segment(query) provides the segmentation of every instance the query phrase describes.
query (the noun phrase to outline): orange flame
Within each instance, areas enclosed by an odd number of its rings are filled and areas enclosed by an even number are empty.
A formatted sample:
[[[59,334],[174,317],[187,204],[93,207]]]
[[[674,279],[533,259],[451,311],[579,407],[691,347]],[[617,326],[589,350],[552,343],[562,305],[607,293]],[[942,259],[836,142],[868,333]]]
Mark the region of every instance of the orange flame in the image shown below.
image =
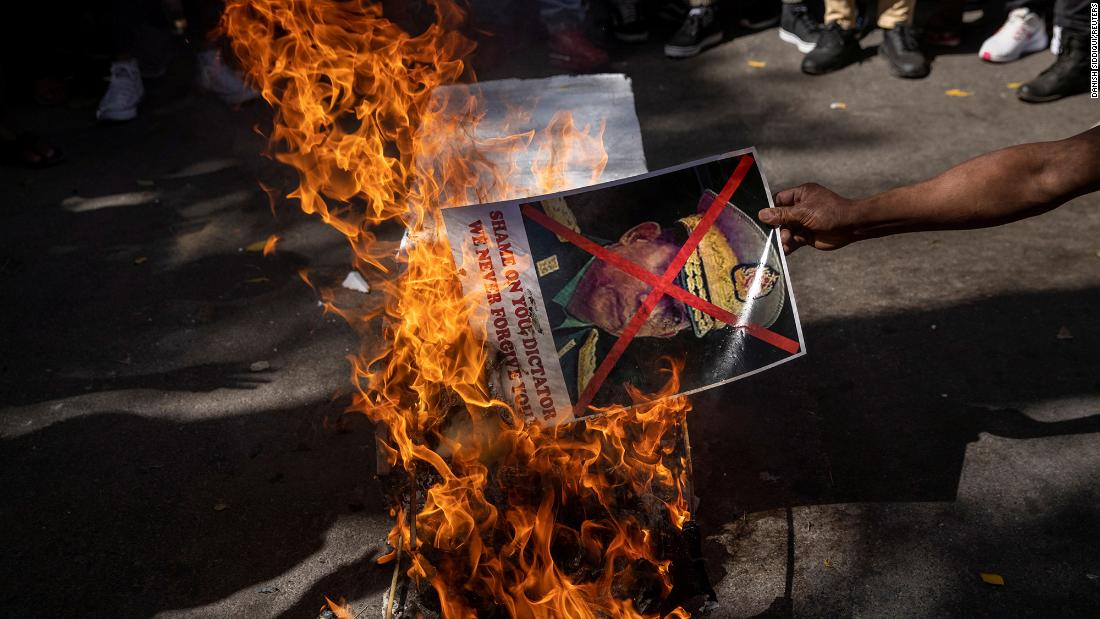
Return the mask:
[[[337,619],[354,619],[351,609],[347,606],[344,600],[342,600],[338,603],[326,597],[325,600],[327,609],[331,611],[335,615]]]
[[[281,238],[274,234],[269,236],[264,245],[261,253],[265,256],[269,256],[275,253],[276,246],[280,239]]]
[[[348,238],[359,271],[381,270],[382,316],[350,314],[326,302],[326,309],[341,313],[364,336],[360,353],[352,358],[353,407],[389,430],[383,450],[389,462],[432,483],[413,505],[413,524],[404,505],[394,505],[395,524],[387,540],[412,559],[407,575],[434,588],[445,618],[476,618],[480,599],[503,606],[512,618],[656,617],[656,608],[639,608],[633,592],[649,587],[662,600],[671,592],[670,561],[658,552],[653,521],[637,515],[653,506],[678,528],[690,516],[682,490],[685,463],[675,455],[680,426],[690,407],[684,398],[651,402],[677,392],[679,364],[670,363],[668,385],[652,397],[629,391],[635,407],[613,406],[598,418],[554,428],[521,425],[506,404],[493,398],[485,381],[494,355],[467,327],[472,304],[463,297],[448,247],[433,236],[441,205],[504,199],[516,190],[509,179],[518,167],[493,165],[492,161],[530,160],[540,193],[561,190],[567,170],[583,169],[596,182],[607,160],[602,127],[577,127],[568,112],[558,113],[544,131],[483,139],[470,132],[480,117],[478,97],[470,90],[454,90],[447,98],[432,93],[469,75],[463,60],[475,46],[458,32],[465,15],[448,0],[430,0],[436,18],[418,34],[409,34],[384,15],[380,4],[362,0],[228,0],[222,24],[246,73],[275,111],[271,140],[276,158],[299,172],[299,186],[289,196]],[[373,230],[391,220],[402,223],[413,241],[396,263],[391,248],[378,243]],[[377,343],[378,317],[384,326],[383,343]],[[667,616],[688,617],[680,607]]]

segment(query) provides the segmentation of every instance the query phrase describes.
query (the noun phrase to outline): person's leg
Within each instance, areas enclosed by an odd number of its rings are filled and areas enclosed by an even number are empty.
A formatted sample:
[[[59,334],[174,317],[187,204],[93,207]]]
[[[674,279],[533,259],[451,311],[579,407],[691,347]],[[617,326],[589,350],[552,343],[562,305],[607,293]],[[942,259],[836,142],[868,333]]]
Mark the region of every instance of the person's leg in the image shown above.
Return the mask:
[[[539,14],[544,24],[548,25],[556,25],[565,22],[579,22],[583,20],[583,5],[581,0],[539,0]]]
[[[821,32],[821,23],[802,0],[782,0],[779,33],[781,40],[794,45],[804,54],[811,52],[815,47]]]
[[[1004,6],[1005,15],[1006,21],[1016,9],[1022,8],[1026,9],[1028,13],[1034,13],[1043,20],[1044,34],[1046,30],[1046,24],[1053,22],[1053,13],[1055,0],[1008,0]],[[1059,34],[1060,28],[1055,26],[1053,30],[1053,37],[1051,41],[1052,52],[1057,54],[1057,50],[1054,47]],[[1006,27],[1002,25],[1002,30]]]
[[[146,14],[146,3],[142,0],[112,0],[110,12],[112,48],[114,56],[110,69],[110,81],[107,89],[97,107],[96,116],[98,120],[116,122],[132,120],[137,117],[137,109],[144,96],[144,87],[138,61],[135,56],[136,37]]]
[[[910,25],[913,16],[916,0],[879,0],[879,12],[878,25],[880,29],[887,30],[892,29],[899,25]]]
[[[6,97],[7,82],[4,65],[0,64],[0,164],[36,168],[44,167],[62,161],[62,156],[59,150],[44,140],[32,134],[19,132],[10,126],[7,118]]]
[[[1090,0],[1056,0],[1054,5],[1055,25],[1061,28],[1061,36],[1057,60],[1037,77],[1020,87],[1017,95],[1021,100],[1033,103],[1051,101],[1087,91],[1089,85],[1090,61],[1089,20]]]
[[[878,25],[883,31],[883,42],[879,47],[879,55],[888,60],[890,71],[896,76],[906,78],[923,78],[929,74],[929,63],[920,49],[919,43],[911,25],[916,0],[879,0],[879,14]]]
[[[688,0],[690,9],[681,26],[665,46],[665,55],[671,58],[685,58],[697,55],[706,48],[716,45],[721,42],[723,35],[715,10],[715,0]]]
[[[1005,8],[1006,12],[1010,12],[1018,8],[1025,8],[1043,15],[1050,15],[1054,4],[1053,0],[1008,0],[1005,4]]]
[[[1054,0],[1054,25],[1062,28],[1063,33],[1070,32],[1086,37],[1089,35],[1090,21],[1089,11],[1092,0]]]
[[[1014,0],[1005,7],[1011,9],[1005,22],[995,33],[983,42],[978,54],[981,59],[990,62],[1011,62],[1025,54],[1042,50],[1048,46],[1049,40],[1044,15],[1050,10],[1050,3],[1046,0]]]
[[[607,53],[592,43],[584,34],[582,28],[584,20],[584,8],[581,0],[539,0],[540,17],[548,33],[548,44],[550,60],[555,65],[574,71],[585,72],[598,69],[610,62]]]
[[[824,23],[826,26],[835,23],[845,30],[852,30],[855,25],[855,21],[857,12],[855,0],[824,0],[825,12]]]
[[[825,0],[825,27],[821,32],[813,49],[804,58],[800,69],[805,73],[811,75],[820,75],[837,70],[857,61],[863,56],[854,28],[856,15],[856,0]]]
[[[738,14],[737,24],[746,30],[757,31],[774,27],[780,24],[783,4],[782,0],[778,3],[774,0],[741,0],[734,4]]]
[[[257,98],[260,94],[245,82],[244,77],[240,71],[230,60],[230,55],[223,41],[218,40],[212,36],[217,26],[224,7],[224,0],[197,0],[182,4],[187,20],[187,30],[196,54],[197,66],[197,80],[199,87],[215,95],[228,105],[238,105]]]
[[[930,44],[942,47],[958,47],[961,43],[961,36],[966,0],[940,0],[936,11],[924,25],[924,39]]]
[[[640,0],[609,0],[612,20],[612,32],[617,40],[627,43],[640,43],[648,40],[649,33],[646,21],[640,13],[639,8]]]

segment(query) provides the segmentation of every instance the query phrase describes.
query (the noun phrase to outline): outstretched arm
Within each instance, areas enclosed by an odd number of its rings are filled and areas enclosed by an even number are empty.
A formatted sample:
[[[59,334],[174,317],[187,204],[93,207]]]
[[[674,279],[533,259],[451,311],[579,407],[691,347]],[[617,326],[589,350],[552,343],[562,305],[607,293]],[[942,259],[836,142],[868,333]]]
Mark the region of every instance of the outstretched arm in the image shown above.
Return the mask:
[[[807,184],[779,192],[775,197],[776,208],[761,210],[760,219],[765,223],[781,227],[781,237],[787,254],[805,244],[823,250],[836,249],[855,241],[905,232],[947,229],[967,229],[998,225],[1043,213],[1081,195],[1100,190],[1100,126],[1064,140],[1020,145],[986,154],[958,165],[931,179],[858,200],[846,199],[819,185]]]

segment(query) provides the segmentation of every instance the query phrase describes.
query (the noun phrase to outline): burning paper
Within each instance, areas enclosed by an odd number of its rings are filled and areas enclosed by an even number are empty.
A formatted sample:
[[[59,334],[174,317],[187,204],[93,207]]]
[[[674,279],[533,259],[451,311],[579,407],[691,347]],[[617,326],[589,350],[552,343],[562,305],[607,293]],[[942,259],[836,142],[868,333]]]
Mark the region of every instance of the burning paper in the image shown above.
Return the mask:
[[[631,79],[622,74],[599,74],[595,75],[562,75],[533,79],[508,79],[441,86],[432,91],[432,106],[439,108],[443,119],[469,118],[470,123],[437,122],[425,129],[434,139],[462,149],[462,156],[471,160],[485,159],[498,171],[507,171],[507,183],[488,182],[463,194],[444,193],[438,197],[441,206],[463,206],[475,201],[470,197],[485,194],[494,187],[501,193],[492,201],[514,199],[592,185],[595,181],[610,181],[647,173],[640,127],[636,113]],[[519,135],[528,139],[541,133],[537,148],[485,148]],[[463,110],[471,107],[476,111],[471,118]]]
[[[554,195],[557,191],[613,179],[641,149],[604,146],[616,121],[569,108],[539,110],[537,102],[513,101],[500,116],[484,108],[464,63],[475,43],[462,34],[466,12],[449,0],[413,3],[329,0],[227,0],[222,25],[249,79],[274,110],[269,133],[274,158],[297,171],[298,183],[288,197],[348,239],[354,270],[369,276],[378,305],[344,308],[326,302],[362,335],[362,347],[350,356],[353,393],[349,412],[366,415],[380,426],[377,449],[389,473],[381,478],[394,520],[386,539],[392,550],[379,559],[407,578],[409,596],[397,595],[400,616],[459,618],[503,616],[537,619],[686,618],[697,588],[677,574],[701,568],[698,527],[694,525],[686,398],[673,396],[775,363],[801,349],[786,273],[771,234],[747,251],[731,244],[743,297],[739,312],[711,291],[675,283],[712,228],[725,235],[720,219],[731,203],[750,216],[767,202],[767,189],[748,153],[662,174]],[[468,279],[482,272],[474,244],[448,246],[437,232],[444,219],[448,233],[483,240],[501,307],[509,303],[508,336],[533,328],[546,383],[523,385],[535,397],[556,371],[551,419],[543,419],[541,397],[524,414],[503,398],[500,345],[488,347],[491,288],[457,279],[454,249]],[[614,324],[577,304],[615,274],[592,261],[614,262],[624,241],[655,244],[662,239],[692,248],[650,265],[650,251],[623,256],[624,271],[660,292],[646,291],[631,319]],[[664,316],[666,296],[683,305],[679,331],[648,328],[650,314]],[[376,235],[398,222],[409,239],[399,255]],[[553,303],[572,277],[553,283],[569,272],[597,279],[576,285],[565,303]],[[585,390],[603,413],[573,424],[554,425],[586,410]],[[561,359],[584,352],[591,372],[578,393],[582,372]],[[780,296],[784,300],[774,321],[752,309]],[[506,268],[514,270],[529,313],[519,312]],[[760,337],[798,346],[788,353],[761,348]],[[704,314],[719,321],[695,339],[695,324]],[[479,210],[439,208],[470,203],[494,204]],[[573,337],[563,329],[594,331],[598,339]],[[710,262],[696,260],[710,285]],[[561,81],[561,94],[574,93],[571,82]],[[524,354],[527,371],[539,364]]]
[[[803,354],[805,349],[786,266],[775,231],[762,229],[755,218],[759,210],[771,206],[769,191],[752,149],[635,177],[534,198],[447,209],[441,215],[468,301],[477,305],[470,323],[498,353],[492,373],[496,395],[519,410],[527,422],[553,426],[629,400],[628,387],[648,393],[658,392],[666,379],[658,371],[667,358],[685,359],[678,396],[701,391],[775,366]]]

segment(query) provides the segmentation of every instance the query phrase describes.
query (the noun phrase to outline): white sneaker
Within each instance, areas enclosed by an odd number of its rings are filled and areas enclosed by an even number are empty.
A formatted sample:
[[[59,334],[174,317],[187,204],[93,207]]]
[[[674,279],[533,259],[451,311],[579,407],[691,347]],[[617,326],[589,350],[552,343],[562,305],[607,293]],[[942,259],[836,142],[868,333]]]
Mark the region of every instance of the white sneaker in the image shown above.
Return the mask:
[[[240,73],[223,61],[220,51],[214,50],[206,50],[198,53],[198,82],[200,87],[216,95],[229,105],[237,105],[258,97],[259,93],[250,87],[244,82]]]
[[[1045,21],[1040,15],[1025,8],[1019,8],[1010,12],[1007,20],[997,32],[983,43],[979,51],[979,57],[986,61],[999,63],[1014,61],[1024,54],[1045,49],[1048,44]]]
[[[1050,50],[1055,56],[1059,55],[1061,47],[1061,43],[1062,27],[1057,25],[1053,26],[1053,34],[1051,38]]]
[[[137,108],[144,96],[144,89],[139,66],[136,60],[130,60],[113,62],[111,66],[110,82],[107,90],[99,102],[96,114],[97,120],[110,121],[128,121],[137,117]]]

